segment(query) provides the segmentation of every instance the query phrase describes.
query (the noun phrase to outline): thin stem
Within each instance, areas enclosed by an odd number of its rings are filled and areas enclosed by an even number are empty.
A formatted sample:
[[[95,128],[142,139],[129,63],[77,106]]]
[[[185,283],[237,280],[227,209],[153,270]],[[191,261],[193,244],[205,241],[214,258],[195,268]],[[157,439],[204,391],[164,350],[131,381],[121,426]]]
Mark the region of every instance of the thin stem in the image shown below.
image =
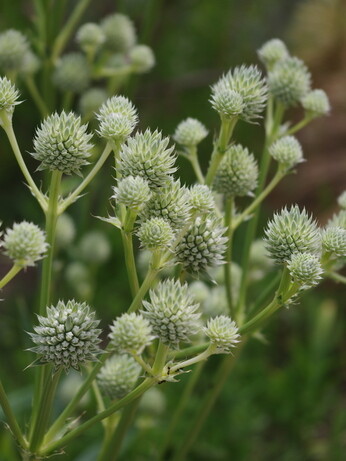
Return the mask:
[[[14,438],[19,444],[23,449],[27,448],[27,442],[24,437],[18,423],[9,401],[6,393],[0,379],[0,404],[3,410],[8,425]]]
[[[150,365],[145,362],[141,356],[135,353],[131,354],[131,355],[137,362],[148,375],[151,376],[153,375],[153,371]]]
[[[275,276],[269,281],[261,291],[255,302],[251,307],[250,305],[249,314],[254,311],[258,311],[257,310],[267,298],[274,290],[274,288],[278,285],[279,281],[281,278],[281,273],[277,272]]]
[[[209,358],[210,356],[211,355],[215,353],[216,347],[214,344],[210,344],[208,348],[204,351],[192,358],[179,363],[171,367],[170,368],[170,374],[171,374],[183,368],[190,366],[194,364],[205,360]]]
[[[311,122],[312,118],[310,117],[306,117],[286,131],[285,135],[291,135],[295,133],[303,128],[308,124]]]
[[[37,88],[36,84],[32,76],[28,75],[24,80],[27,87],[30,93],[32,98],[36,105],[39,110],[42,117],[45,118],[49,113],[48,109],[40,93]]]
[[[342,275],[332,271],[330,272],[326,272],[326,276],[336,281],[337,282],[341,283],[346,284],[346,277]]]
[[[173,359],[176,360],[181,359],[185,359],[189,357],[192,357],[202,352],[208,348],[210,343],[208,342],[209,343],[204,343],[200,344],[176,351],[171,351],[169,354],[169,359]]]
[[[234,198],[233,197],[226,199],[225,212],[225,227],[227,227],[227,236],[228,238],[226,254],[226,262],[224,266],[225,284],[226,295],[229,309],[231,318],[235,317],[234,316],[234,310],[232,294],[232,266],[231,268],[232,260],[232,251],[233,229],[232,224],[234,209]]]
[[[130,286],[132,297],[135,297],[139,290],[139,285],[136,267],[134,255],[132,235],[133,234],[122,231],[121,233],[124,250],[125,258],[125,263],[127,271],[128,279]]]
[[[22,269],[22,267],[18,265],[14,264],[10,270],[8,272],[0,281],[0,289],[1,289],[11,281]]]
[[[199,163],[197,152],[197,148],[196,146],[192,146],[188,149],[188,153],[186,156],[189,160],[192,166],[195,173],[197,179],[200,184],[204,184],[205,180]]]
[[[161,374],[164,367],[165,366],[168,352],[168,346],[166,346],[160,339],[159,341],[158,348],[156,354],[154,362],[152,369],[153,374],[158,376]]]

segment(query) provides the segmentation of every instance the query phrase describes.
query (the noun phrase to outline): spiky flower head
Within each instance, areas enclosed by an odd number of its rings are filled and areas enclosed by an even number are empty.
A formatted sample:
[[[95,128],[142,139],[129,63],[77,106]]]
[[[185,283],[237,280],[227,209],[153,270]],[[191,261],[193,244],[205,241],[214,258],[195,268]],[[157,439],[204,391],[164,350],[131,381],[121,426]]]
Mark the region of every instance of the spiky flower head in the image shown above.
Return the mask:
[[[176,248],[176,259],[183,265],[184,269],[190,272],[195,273],[203,272],[209,267],[217,266],[224,263],[224,255],[226,248],[227,239],[224,235],[226,230],[218,219],[203,219],[198,217],[179,243]]]
[[[21,63],[21,65],[20,70],[21,74],[32,75],[36,73],[39,69],[41,65],[41,62],[37,56],[29,49],[26,53]]]
[[[178,125],[173,136],[174,141],[183,146],[190,147],[198,145],[208,134],[208,130],[206,128],[199,120],[192,118],[188,118],[180,122]]]
[[[35,159],[41,162],[37,170],[49,169],[50,170],[58,170],[66,174],[79,173],[81,167],[88,164],[87,158],[91,155],[92,144],[89,142],[92,136],[91,134],[87,133],[87,125],[81,123],[81,118],[72,112],[67,113],[63,111],[61,114],[55,113],[49,116],[44,120],[39,128],[37,128],[34,140],[34,146],[35,152],[31,154]]]
[[[0,68],[4,71],[16,71],[20,70],[22,62],[26,54],[29,49],[29,46],[26,38],[19,30],[9,29],[0,34]]]
[[[116,13],[108,16],[101,21],[101,27],[105,35],[106,39],[106,45],[111,49],[116,52],[127,52],[135,45],[136,41],[136,32],[133,24],[131,20],[125,15]]]
[[[74,300],[70,300],[66,303],[59,301],[56,306],[47,307],[47,313],[46,317],[38,316],[39,326],[34,327],[35,333],[30,333],[31,339],[37,345],[30,350],[40,355],[38,362],[42,364],[47,363],[52,363],[56,369],[63,368],[66,372],[71,368],[79,370],[81,364],[90,361],[97,361],[97,356],[101,351],[98,346],[100,342],[99,336],[101,331],[98,327],[99,321],[95,319],[95,314],[86,303],[79,303]]]
[[[205,185],[200,185],[198,184],[191,187],[190,190],[189,202],[191,209],[191,211],[194,215],[195,213],[202,214],[208,214],[214,211],[216,207],[214,199],[212,192],[209,187]]]
[[[58,61],[53,74],[53,81],[55,85],[59,90],[75,93],[81,93],[87,89],[90,83],[90,71],[86,57],[80,53],[73,52],[65,55]]]
[[[150,250],[156,250],[167,247],[170,245],[174,237],[174,233],[169,223],[165,219],[158,217],[153,217],[142,223],[139,229],[137,234],[141,243],[142,247],[146,248]]]
[[[155,56],[152,49],[146,45],[135,45],[129,52],[129,57],[130,63],[132,70],[136,73],[145,73],[149,71],[154,67],[155,63]]]
[[[217,83],[212,86],[212,92],[210,101],[212,106],[214,110],[218,112],[221,118],[230,119],[240,116],[244,112],[245,104],[243,98],[240,93],[230,88],[229,84],[226,78],[222,77]]]
[[[98,111],[101,106],[107,99],[107,93],[104,89],[100,88],[90,88],[81,95],[79,102],[79,110],[82,115],[91,118],[94,113]]]
[[[329,221],[328,220],[327,227],[342,227],[340,228],[346,229],[346,210],[342,209],[339,213],[333,215],[333,216]]]
[[[342,209],[346,209],[346,190],[342,192],[338,198],[338,204]]]
[[[320,116],[328,115],[330,111],[330,105],[328,97],[325,92],[321,89],[316,89],[311,91],[302,98],[301,103],[308,117],[313,118],[322,117]]]
[[[213,188],[218,192],[223,194],[227,197],[245,196],[252,192],[257,187],[258,171],[258,165],[253,155],[249,153],[248,149],[238,144],[239,145],[232,145],[227,151],[221,161],[214,179]]]
[[[135,211],[140,211],[148,201],[151,196],[151,192],[147,181],[140,176],[132,177],[134,176],[129,176],[118,181],[118,186],[113,188],[114,195],[111,197],[114,199],[120,204],[124,205]]]
[[[153,194],[152,198],[147,202],[141,214],[141,219],[146,220],[152,217],[158,217],[162,218],[168,222],[173,230],[174,231],[180,230],[187,222],[190,217],[190,212],[189,193],[187,188],[180,185],[180,180],[172,181],[166,186],[161,188],[160,190]]]
[[[111,348],[120,353],[127,352],[137,354],[141,354],[145,348],[153,341],[154,337],[152,333],[152,329],[148,320],[144,318],[141,314],[131,313],[125,313],[117,318],[110,327],[111,331],[109,335]]]
[[[187,342],[199,329],[199,321],[200,314],[196,312],[199,306],[194,300],[188,288],[187,284],[181,285],[179,281],[175,281],[171,279],[168,279],[159,283],[156,289],[150,291],[150,302],[143,301],[144,310],[142,312],[143,316],[148,319],[152,327],[153,332],[155,336],[159,337],[162,342],[172,348],[178,348],[180,342]]]
[[[34,266],[36,261],[40,260],[45,256],[48,246],[45,233],[36,225],[26,221],[14,224],[12,228],[7,229],[3,238],[2,246],[4,249],[4,253],[17,265],[23,267]]]
[[[272,95],[285,106],[288,107],[297,105],[304,96],[310,91],[311,79],[310,73],[303,61],[296,57],[290,57],[282,61],[277,62],[268,75],[268,79],[269,89]]]
[[[322,234],[322,245],[324,250],[329,253],[337,257],[346,257],[346,229],[339,227],[332,227],[332,226],[325,229]]]
[[[290,209],[284,208],[280,212],[275,214],[273,218],[269,223],[265,231],[266,239],[265,238],[266,247],[272,259],[279,264],[286,263],[294,253],[308,253],[315,254],[320,251],[321,243],[320,231],[312,217],[308,215],[306,209],[300,210],[297,205],[293,205]]]
[[[291,169],[299,163],[303,161],[303,153],[302,148],[300,144],[296,138],[292,136],[284,136],[276,141],[270,146],[269,151],[270,155],[286,170]]]
[[[281,61],[289,57],[289,53],[285,44],[282,40],[278,39],[271,39],[263,44],[261,48],[257,52],[259,58],[266,67],[269,71],[278,61]]]
[[[106,101],[101,107],[96,116],[99,122],[99,135],[109,140],[122,140],[128,137],[133,131],[138,121],[137,111],[133,104],[125,96],[113,96]]]
[[[230,353],[232,349],[236,346],[239,341],[239,336],[238,329],[235,322],[231,320],[231,318],[225,315],[222,315],[209,319],[207,326],[203,328],[205,335],[209,338],[212,345],[216,346],[216,351],[219,353]]]
[[[308,288],[318,284],[322,277],[321,276],[323,272],[319,259],[316,255],[308,253],[294,253],[288,262],[287,267],[291,276],[293,281],[301,285],[305,288]]]
[[[3,123],[1,115],[8,116],[11,120],[14,109],[16,105],[20,104],[20,101],[18,101],[19,93],[15,86],[11,82],[10,80],[5,77],[0,77],[0,125],[2,126]]]
[[[127,395],[134,387],[139,376],[141,369],[140,365],[130,356],[126,354],[121,355],[114,355],[107,360],[101,369],[97,376],[97,383],[102,393],[112,400],[116,399],[120,399]]]
[[[171,182],[171,175],[177,170],[174,166],[175,158],[173,154],[174,146],[168,147],[169,141],[168,137],[163,138],[161,133],[157,130],[152,132],[148,128],[144,133],[138,132],[132,137],[131,136],[122,147],[120,154],[120,172],[123,177],[130,176],[140,176],[147,180],[151,189],[155,190],[168,184]]]
[[[91,50],[95,51],[99,49],[105,41],[106,39],[105,35],[102,29],[98,24],[94,23],[84,23],[78,30],[76,34],[76,40],[79,45],[83,51],[87,52]]]

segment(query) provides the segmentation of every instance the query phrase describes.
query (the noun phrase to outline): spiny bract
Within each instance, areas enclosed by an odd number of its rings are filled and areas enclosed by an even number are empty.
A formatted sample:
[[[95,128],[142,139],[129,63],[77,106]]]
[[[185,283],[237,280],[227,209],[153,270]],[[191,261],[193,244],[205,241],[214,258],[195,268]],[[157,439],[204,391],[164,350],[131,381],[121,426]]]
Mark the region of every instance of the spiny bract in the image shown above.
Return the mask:
[[[222,315],[209,319],[207,326],[203,328],[204,333],[210,340],[211,344],[216,346],[216,351],[219,353],[229,353],[236,345],[239,341],[239,336],[238,329],[235,322],[230,319],[230,317]]]
[[[201,142],[208,134],[208,130],[206,128],[199,120],[190,117],[180,122],[178,125],[173,136],[174,141],[183,146],[195,146]]]
[[[154,337],[152,333],[152,329],[147,319],[143,318],[142,314],[130,313],[125,313],[117,318],[110,327],[111,332],[109,335],[111,348],[118,352],[126,352],[130,353],[141,354],[146,346],[148,346],[153,341]]]
[[[99,122],[99,127],[98,134],[108,140],[122,140],[128,137],[133,131],[138,121],[137,111],[133,104],[125,96],[113,96],[103,103],[99,111],[96,115]]]
[[[319,259],[316,255],[308,253],[294,253],[288,262],[287,267],[294,282],[298,283],[304,288],[308,288],[318,284],[321,279],[321,276],[323,272]]]

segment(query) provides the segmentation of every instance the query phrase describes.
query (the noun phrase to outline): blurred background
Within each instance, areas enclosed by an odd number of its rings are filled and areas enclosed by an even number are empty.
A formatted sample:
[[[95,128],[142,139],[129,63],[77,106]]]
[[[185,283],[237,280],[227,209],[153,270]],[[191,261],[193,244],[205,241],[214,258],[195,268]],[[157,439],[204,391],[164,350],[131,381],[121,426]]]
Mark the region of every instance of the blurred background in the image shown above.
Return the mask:
[[[131,98],[140,112],[140,129],[159,128],[166,135],[171,135],[180,121],[188,116],[199,118],[211,132],[199,149],[202,168],[207,168],[213,136],[218,131],[218,117],[209,104],[210,85],[231,67],[244,63],[259,63],[255,52],[265,40],[276,37],[284,40],[292,53],[305,60],[313,75],[313,87],[325,89],[330,98],[332,111],[329,117],[316,120],[298,134],[308,161],[299,166],[297,173],[287,177],[267,200],[261,218],[261,230],[274,210],[295,202],[309,209],[322,226],[337,209],[336,198],[346,187],[346,0],[213,0],[104,0],[91,3],[82,20],[96,22],[108,14],[118,12],[128,15],[136,25],[139,41],[153,47],[157,65],[148,74],[131,77],[121,92]],[[253,340],[247,345],[188,460],[281,461],[331,461],[344,459],[346,443],[345,290],[343,286],[327,281],[316,289],[305,294],[300,305],[281,312],[265,331],[266,344]],[[55,298],[87,299],[97,309],[103,328],[119,313],[127,308],[130,297],[124,266],[120,236],[115,229],[94,218],[111,212],[109,201],[114,172],[110,161],[88,195],[70,208],[60,237],[55,268]],[[23,370],[31,361],[30,352],[22,352],[31,345],[23,330],[32,331],[33,307],[37,303],[38,269],[32,268],[21,274],[3,290],[0,308],[0,373],[6,389],[11,389],[11,399],[22,421],[29,419],[32,370]],[[153,458],[156,444],[161,439],[185,382],[184,376],[180,383],[162,386],[141,410],[140,417],[123,450],[123,459],[139,461]],[[4,134],[0,131],[0,158],[1,218],[4,228],[24,219],[43,225],[41,211],[28,192]],[[10,28],[19,29],[30,38],[33,34],[34,2],[26,0],[1,0],[0,31]],[[23,153],[32,151],[32,139],[40,116],[24,86],[21,90],[23,103],[15,110],[14,125]],[[101,428],[94,428],[60,459],[80,461],[94,460]],[[207,366],[174,440],[179,442],[218,364],[216,357]],[[234,137],[259,155],[263,141],[263,127],[239,122]],[[0,461],[17,460],[10,437],[2,427],[0,431]],[[60,406],[67,402],[77,376],[70,374],[60,392]],[[192,169],[184,159],[179,159],[179,173],[185,183],[194,182]],[[5,274],[11,265],[5,256],[0,256],[0,275]],[[235,258],[240,258],[242,235],[236,235]],[[34,171],[37,165],[30,155],[24,155],[30,170]],[[301,113],[298,109],[289,114],[292,119],[299,120]],[[74,50],[77,44],[72,40],[68,48]],[[35,179],[39,182],[41,175],[34,172]],[[71,9],[77,2],[66,2]],[[256,285],[256,294],[264,287]],[[90,395],[90,408],[95,403]]]

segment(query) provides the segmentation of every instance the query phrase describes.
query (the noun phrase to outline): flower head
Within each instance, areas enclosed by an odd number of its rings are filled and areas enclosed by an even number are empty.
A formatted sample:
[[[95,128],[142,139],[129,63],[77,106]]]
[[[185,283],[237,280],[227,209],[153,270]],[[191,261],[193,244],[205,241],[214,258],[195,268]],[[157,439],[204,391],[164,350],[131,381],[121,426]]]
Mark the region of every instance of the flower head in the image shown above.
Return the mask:
[[[132,70],[136,73],[146,73],[154,67],[155,63],[155,57],[153,51],[149,46],[145,45],[135,45],[129,52],[129,58]]]
[[[137,111],[133,104],[124,96],[113,96],[103,103],[99,111],[96,116],[99,122],[99,135],[109,140],[126,139],[133,131],[138,121]]]
[[[84,23],[78,30],[76,36],[76,40],[80,46],[82,50],[87,51],[91,49],[96,50],[100,48],[106,39],[105,35],[102,29],[98,24],[92,23]]]
[[[327,252],[332,254],[337,257],[346,257],[346,228],[330,226],[325,229],[322,234],[322,243],[323,249]]]
[[[321,275],[323,272],[319,259],[316,255],[308,253],[296,253],[291,256],[288,262],[287,267],[294,282],[295,282],[301,285],[305,288],[308,288],[318,284],[321,279]]]
[[[173,136],[174,141],[181,145],[186,147],[195,146],[201,142],[208,134],[208,130],[206,128],[199,120],[191,118],[187,118],[180,123],[177,127]]]
[[[218,353],[229,353],[236,346],[239,341],[239,336],[238,329],[235,322],[231,320],[231,318],[225,315],[219,315],[219,316],[209,319],[207,325],[203,330],[205,334],[210,340],[211,344],[215,345]]]
[[[212,106],[214,110],[218,112],[221,118],[230,119],[240,116],[243,112],[245,106],[242,95],[236,91],[231,89],[226,78],[221,78],[217,83],[212,86],[212,92],[210,101]]]
[[[85,91],[81,96],[79,102],[79,109],[80,113],[84,116],[91,117],[94,113],[98,111],[103,103],[107,100],[107,93],[103,88],[91,88]]]
[[[190,190],[189,202],[191,209],[192,213],[204,214],[208,214],[214,211],[216,206],[212,192],[208,186],[198,184],[191,187]]]
[[[151,327],[148,320],[144,318],[141,314],[131,313],[125,313],[114,321],[110,328],[111,332],[109,335],[111,347],[116,351],[121,353],[126,352],[130,353],[141,354],[145,348],[152,342],[154,338]]]
[[[101,392],[112,400],[116,399],[120,399],[127,395],[134,387],[139,376],[141,369],[140,365],[130,356],[126,354],[121,355],[114,355],[106,361],[97,376],[97,382]]]
[[[116,52],[127,52],[135,45],[136,41],[136,32],[133,24],[131,20],[125,15],[116,13],[108,16],[101,21],[101,27],[105,35],[106,39],[106,45],[111,49]]]
[[[142,209],[151,197],[151,192],[147,181],[140,176],[132,177],[134,176],[129,176],[118,181],[118,186],[113,188],[114,194],[112,197],[120,204],[122,204],[131,209],[138,211]]]
[[[342,209],[346,209],[346,190],[342,192],[338,198],[338,204]]]
[[[313,118],[322,117],[320,116],[328,115],[330,111],[330,105],[328,97],[324,91],[320,89],[315,89],[306,94],[302,99],[301,103],[308,117]]]
[[[19,92],[11,82],[10,80],[5,77],[0,77],[0,125],[2,125],[1,114],[4,110],[6,116],[8,116],[11,120],[14,109],[16,105],[20,104],[20,101],[18,101],[19,96]]]
[[[171,242],[172,242],[174,237],[174,233],[170,225],[167,221],[162,218],[158,217],[153,217],[143,222],[140,227],[137,234],[142,246],[150,250],[156,250],[170,246]]]
[[[285,59],[289,57],[289,53],[286,46],[284,42],[279,39],[271,39],[263,44],[261,48],[257,51],[259,58],[263,63],[267,69],[271,69],[276,63]]]
[[[8,29],[0,34],[0,68],[5,71],[19,71],[21,67],[24,58],[29,49],[29,46],[26,38],[20,31],[12,29]]]
[[[298,164],[303,161],[303,152],[300,144],[295,137],[291,136],[284,136],[272,144],[269,149],[269,152],[272,157],[287,170],[292,168]]]
[[[65,55],[59,60],[53,74],[53,81],[55,85],[59,90],[75,93],[80,93],[86,90],[90,83],[90,71],[86,57],[80,53],[73,52]]]
[[[327,226],[328,227],[340,227],[344,229],[346,229],[346,209],[342,209],[339,213],[333,215],[333,217],[328,221]]]

